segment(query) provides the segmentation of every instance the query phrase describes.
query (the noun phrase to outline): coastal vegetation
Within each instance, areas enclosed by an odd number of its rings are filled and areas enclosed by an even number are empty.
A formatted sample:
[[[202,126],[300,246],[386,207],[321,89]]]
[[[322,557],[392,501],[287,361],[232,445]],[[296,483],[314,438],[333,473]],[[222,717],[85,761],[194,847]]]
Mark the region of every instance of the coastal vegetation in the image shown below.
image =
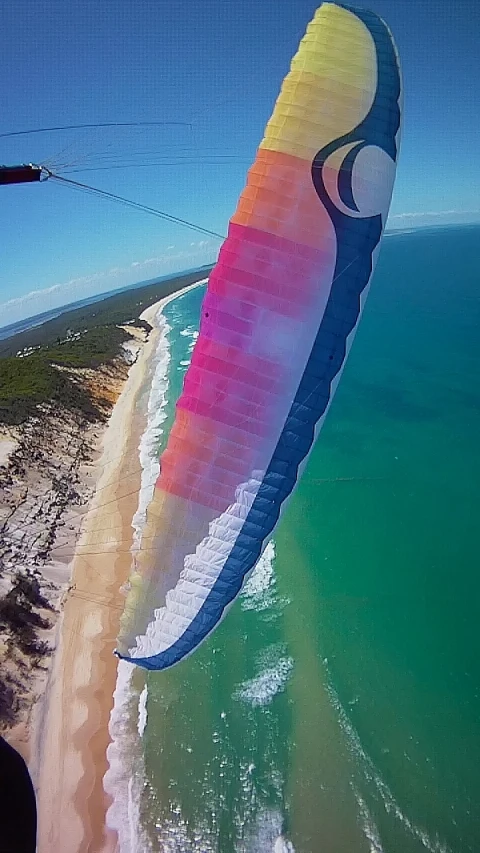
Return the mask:
[[[68,409],[79,411],[87,420],[102,419],[103,415],[97,404],[93,401],[91,395],[66,373],[59,371],[55,365],[59,363],[49,359],[48,351],[25,359],[12,358],[0,359],[0,423],[11,426],[23,423],[30,417],[38,414],[39,406],[48,402],[60,405]],[[73,355],[66,350],[66,360]]]
[[[96,370],[105,365],[110,365],[122,354],[122,345],[132,337],[127,330],[129,325],[149,333],[150,325],[139,318],[142,312],[160,299],[198,280],[198,272],[129,290],[106,298],[102,301],[68,311],[38,326],[0,341],[0,424],[13,425],[22,423],[37,412],[40,404],[57,403],[70,410],[80,412],[88,421],[103,420],[105,412],[104,402],[93,395],[90,387],[78,381],[78,369]]]
[[[9,591],[0,601],[0,628],[10,630],[11,637],[10,642],[14,642],[17,648],[24,653],[41,657],[48,651],[48,644],[37,639],[35,629],[46,629],[50,627],[50,623],[38,612],[38,608],[49,610],[53,609],[46,598],[41,594],[39,582],[36,578],[17,574],[12,587]]]
[[[132,337],[126,330],[113,325],[95,327],[75,336],[71,333],[64,339],[59,338],[52,344],[46,344],[27,354],[0,358],[0,423],[11,425],[22,423],[37,412],[39,404],[55,403],[71,410],[78,410],[88,421],[104,419],[103,407],[94,398],[88,388],[79,383],[77,374],[68,369],[89,368],[95,370],[106,364],[111,364],[121,354],[121,345]]]
[[[41,592],[37,578],[18,574],[14,579],[11,589],[0,601],[0,630],[6,638],[6,648],[8,655],[7,665],[3,665],[0,677],[0,724],[14,723],[21,706],[25,691],[26,693],[23,672],[16,672],[10,664],[15,658],[18,670],[28,669],[27,659],[33,667],[39,666],[42,658],[49,654],[50,650],[48,643],[38,638],[38,630],[51,628],[50,622],[42,613],[54,610],[51,605]]]

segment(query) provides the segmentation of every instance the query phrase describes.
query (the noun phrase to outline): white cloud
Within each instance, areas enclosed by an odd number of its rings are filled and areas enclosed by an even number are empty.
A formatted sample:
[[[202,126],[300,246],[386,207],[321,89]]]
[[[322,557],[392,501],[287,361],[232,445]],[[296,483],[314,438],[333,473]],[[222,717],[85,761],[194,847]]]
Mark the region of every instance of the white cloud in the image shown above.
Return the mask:
[[[452,209],[444,211],[429,211],[407,212],[389,216],[387,222],[387,230],[393,230],[402,229],[410,226],[415,227],[438,224],[442,222],[445,224],[466,223],[480,221],[480,210],[472,210],[468,211]]]
[[[178,272],[186,268],[214,261],[218,250],[218,241],[210,240],[203,240],[197,243],[192,243],[189,248],[172,253],[173,246],[167,248],[169,253],[132,262],[127,266],[113,268],[81,277],[73,278],[66,282],[58,283],[42,289],[31,291],[21,296],[12,298],[0,304],[1,328],[31,316],[61,307],[67,304],[140,281],[142,277],[146,279]]]

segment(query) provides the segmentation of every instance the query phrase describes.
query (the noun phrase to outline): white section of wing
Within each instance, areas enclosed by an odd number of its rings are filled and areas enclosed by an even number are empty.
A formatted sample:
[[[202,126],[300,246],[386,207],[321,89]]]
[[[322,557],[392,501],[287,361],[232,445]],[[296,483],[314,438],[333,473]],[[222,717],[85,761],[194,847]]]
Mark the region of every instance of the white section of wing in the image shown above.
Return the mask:
[[[239,485],[235,494],[235,502],[209,525],[209,535],[202,540],[196,548],[194,554],[187,555],[184,560],[184,568],[175,587],[167,593],[165,606],[154,611],[154,619],[150,622],[145,635],[136,638],[136,646],[129,650],[129,655],[133,658],[141,658],[152,657],[167,650],[179,639],[194,620],[219,577],[241,531],[245,520],[253,504],[265,474],[263,471],[254,471],[248,481]]]

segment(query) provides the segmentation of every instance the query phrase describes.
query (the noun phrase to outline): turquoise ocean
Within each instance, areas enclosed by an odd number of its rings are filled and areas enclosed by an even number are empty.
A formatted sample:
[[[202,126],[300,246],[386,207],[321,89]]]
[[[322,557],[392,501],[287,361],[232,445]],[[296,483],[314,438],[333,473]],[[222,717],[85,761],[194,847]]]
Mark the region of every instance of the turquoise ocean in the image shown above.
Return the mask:
[[[148,851],[218,853],[476,853],[480,848],[480,552],[480,225],[388,235],[385,239],[364,313],[339,389],[304,475],[262,559],[223,624],[194,655],[170,671],[145,675],[138,670],[121,675],[116,704],[124,708],[113,731],[115,753],[128,779],[122,808],[117,802],[116,824],[123,820],[122,852],[133,853]],[[163,311],[167,334],[163,345],[161,396],[162,420],[152,452],[157,459],[166,439],[196,336],[204,285],[170,302]]]

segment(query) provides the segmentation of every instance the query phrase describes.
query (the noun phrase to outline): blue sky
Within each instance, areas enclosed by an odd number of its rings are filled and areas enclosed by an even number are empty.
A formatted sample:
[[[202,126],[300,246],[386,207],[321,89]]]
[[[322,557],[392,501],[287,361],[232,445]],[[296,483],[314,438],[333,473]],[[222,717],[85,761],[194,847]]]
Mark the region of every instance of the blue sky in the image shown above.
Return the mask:
[[[318,3],[313,0],[81,0],[19,0],[2,5],[2,50],[0,56],[2,91],[0,133],[79,123],[153,121],[186,123],[145,128],[108,128],[0,138],[0,163],[51,161],[93,171],[64,171],[65,175],[224,233],[291,59]],[[0,271],[0,326],[85,296],[214,260],[220,241],[49,181],[40,185],[0,187],[1,266]],[[421,0],[368,0],[362,4],[384,16],[394,35],[401,55],[405,93],[405,106],[402,148],[389,225],[393,228],[480,218],[480,161],[478,154],[480,3],[476,0],[456,0],[455,4]]]

